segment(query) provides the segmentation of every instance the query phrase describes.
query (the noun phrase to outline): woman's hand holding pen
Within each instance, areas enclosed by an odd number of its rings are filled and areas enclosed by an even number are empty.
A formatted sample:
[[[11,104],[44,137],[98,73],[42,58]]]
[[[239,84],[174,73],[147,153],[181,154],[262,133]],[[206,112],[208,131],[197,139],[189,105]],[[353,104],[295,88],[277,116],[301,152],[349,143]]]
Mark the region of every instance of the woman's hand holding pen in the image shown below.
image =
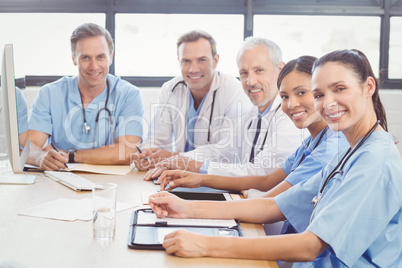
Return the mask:
[[[158,218],[170,217],[175,218],[187,218],[191,217],[189,207],[190,202],[182,199],[170,193],[166,192],[161,192],[150,196],[149,200],[149,204],[152,209]]]

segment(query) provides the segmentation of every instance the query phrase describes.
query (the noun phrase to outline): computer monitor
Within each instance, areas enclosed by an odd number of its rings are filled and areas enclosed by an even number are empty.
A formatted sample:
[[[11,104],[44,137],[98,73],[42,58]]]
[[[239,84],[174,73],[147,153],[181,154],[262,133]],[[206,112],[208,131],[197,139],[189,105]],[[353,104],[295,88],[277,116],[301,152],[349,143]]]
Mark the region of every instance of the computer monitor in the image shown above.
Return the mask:
[[[20,150],[18,124],[18,119],[16,91],[15,82],[14,71],[13,48],[13,44],[5,44],[2,62],[1,85],[1,94],[0,111],[3,121],[3,125],[2,126],[6,143],[7,143],[7,151],[8,157],[13,173],[22,173],[29,151],[29,142],[28,140],[20,154]]]

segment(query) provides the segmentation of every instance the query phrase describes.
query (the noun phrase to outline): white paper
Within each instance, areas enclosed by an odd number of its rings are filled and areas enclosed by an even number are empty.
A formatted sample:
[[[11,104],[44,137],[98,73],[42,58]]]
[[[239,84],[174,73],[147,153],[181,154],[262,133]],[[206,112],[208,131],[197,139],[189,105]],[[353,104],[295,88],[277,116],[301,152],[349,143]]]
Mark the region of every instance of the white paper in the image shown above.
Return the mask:
[[[31,208],[25,209],[18,214],[20,215],[36,217],[52,219],[68,221],[82,220],[85,221],[93,220],[92,198],[78,199],[74,199],[60,198]],[[139,206],[135,204],[130,204],[117,202],[116,207],[116,212],[118,212],[131,208]]]
[[[163,244],[164,238],[167,234],[169,234],[178,230],[179,230],[181,229],[171,228],[158,228],[157,230],[158,238],[158,242],[159,244]]]
[[[33,184],[35,181],[36,176],[34,175],[16,174],[12,174],[6,175],[8,174],[2,174],[4,175],[0,175],[0,184]]]
[[[141,211],[138,213],[137,224],[149,225],[160,224],[162,223],[168,226],[174,225],[181,226],[198,226],[221,227],[231,227],[236,226],[235,220],[211,219],[192,219],[194,218],[180,219],[167,217],[165,218],[157,218],[155,214]]]

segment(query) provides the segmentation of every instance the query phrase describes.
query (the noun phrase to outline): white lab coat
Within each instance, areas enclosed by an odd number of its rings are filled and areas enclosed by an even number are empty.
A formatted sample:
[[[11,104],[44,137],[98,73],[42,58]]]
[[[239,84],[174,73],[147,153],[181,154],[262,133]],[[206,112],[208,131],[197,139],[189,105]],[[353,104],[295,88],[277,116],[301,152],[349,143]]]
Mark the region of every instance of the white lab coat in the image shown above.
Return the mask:
[[[194,127],[194,148],[208,144],[208,130],[210,126],[210,143],[212,144],[224,141],[230,139],[231,131],[221,131],[231,127],[234,120],[238,120],[251,107],[251,103],[242,88],[240,81],[232,76],[215,71],[214,77],[209,91],[205,99]],[[148,138],[143,147],[162,148],[174,152],[183,152],[187,139],[187,114],[189,106],[190,91],[188,87],[182,83],[177,85],[172,93],[172,89],[179,81],[183,81],[182,76],[177,76],[163,85],[158,99],[158,103],[151,106],[151,117],[152,119],[149,130]],[[211,110],[214,90],[216,92],[212,118],[210,123]]]
[[[295,152],[302,142],[309,134],[297,128],[288,116],[280,108],[281,101],[279,93],[274,100],[269,112],[262,118],[261,131],[256,144],[254,154],[254,163],[249,162],[251,150],[256,131],[258,119],[258,107],[252,107],[243,117],[237,125],[234,141],[232,145],[224,147],[215,145],[203,148],[209,152],[210,158],[202,158],[198,155],[191,152],[184,154],[198,161],[209,161],[208,174],[212,174],[228,176],[263,175],[268,173],[281,166],[290,155]]]

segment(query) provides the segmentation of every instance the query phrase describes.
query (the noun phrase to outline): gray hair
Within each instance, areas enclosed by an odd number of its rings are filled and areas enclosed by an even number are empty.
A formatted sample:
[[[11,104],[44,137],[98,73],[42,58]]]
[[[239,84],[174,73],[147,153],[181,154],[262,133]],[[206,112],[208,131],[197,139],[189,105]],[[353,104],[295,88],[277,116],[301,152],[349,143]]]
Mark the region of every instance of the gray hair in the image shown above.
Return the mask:
[[[114,53],[114,44],[111,36],[108,30],[96,24],[92,23],[86,23],[77,27],[73,32],[70,38],[71,50],[73,55],[75,55],[76,49],[76,45],[79,40],[90,37],[103,36],[104,36],[108,44],[109,52],[110,54]]]
[[[266,48],[269,57],[275,68],[278,68],[280,64],[282,61],[282,52],[279,46],[274,42],[270,40],[265,38],[255,37],[250,36],[245,39],[240,48],[237,55],[236,60],[238,62],[240,58],[246,50],[248,50],[258,46],[262,46]]]

